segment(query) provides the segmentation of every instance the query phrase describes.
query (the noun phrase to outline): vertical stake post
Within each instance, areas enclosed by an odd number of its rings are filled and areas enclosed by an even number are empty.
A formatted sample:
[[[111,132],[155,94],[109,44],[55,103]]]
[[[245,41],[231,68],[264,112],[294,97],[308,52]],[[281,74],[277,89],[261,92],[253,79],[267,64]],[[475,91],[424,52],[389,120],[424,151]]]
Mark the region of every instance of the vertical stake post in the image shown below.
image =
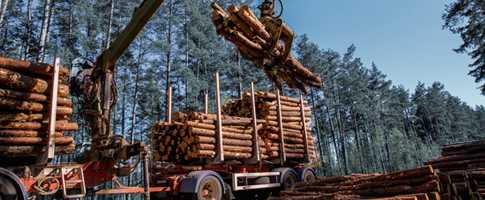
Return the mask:
[[[172,95],[173,87],[171,85],[168,87],[167,96],[167,105],[168,103],[167,107],[166,116],[166,120],[168,123],[172,123]]]
[[[205,113],[206,115],[209,114],[209,96],[207,92],[205,94],[205,101],[204,99],[205,105]]]
[[[305,162],[309,162],[309,158],[308,141],[308,132],[306,128],[307,128],[305,112],[305,108],[304,104],[303,95],[300,95],[300,108],[302,125],[302,129],[304,144],[304,158]]]
[[[257,120],[256,106],[255,97],[255,89],[254,82],[251,82],[251,104],[252,110],[253,132],[253,160],[260,161],[261,161],[260,149],[259,140]]]
[[[282,109],[281,100],[280,91],[281,90],[277,89],[277,109],[279,130],[280,148],[280,162],[283,166],[286,161],[286,154],[285,150],[284,133],[283,124],[282,113]]]
[[[59,86],[59,74],[60,62],[60,58],[55,58],[54,68],[52,82],[52,89],[50,98],[49,113],[48,127],[47,154],[46,158],[44,158],[44,162],[50,162],[55,156],[55,143],[54,139],[55,135],[56,120],[57,110],[58,90]]]
[[[217,143],[216,162],[223,162],[224,160],[224,151],[223,140],[222,125],[221,96],[220,85],[219,72],[216,72],[215,76],[216,80],[216,103],[217,109],[216,131],[217,131],[216,135]]]
[[[150,200],[150,164],[151,166],[150,160],[151,154],[150,150],[150,146],[145,146],[144,148],[144,152],[142,152],[142,154],[144,161],[144,199],[146,200]]]

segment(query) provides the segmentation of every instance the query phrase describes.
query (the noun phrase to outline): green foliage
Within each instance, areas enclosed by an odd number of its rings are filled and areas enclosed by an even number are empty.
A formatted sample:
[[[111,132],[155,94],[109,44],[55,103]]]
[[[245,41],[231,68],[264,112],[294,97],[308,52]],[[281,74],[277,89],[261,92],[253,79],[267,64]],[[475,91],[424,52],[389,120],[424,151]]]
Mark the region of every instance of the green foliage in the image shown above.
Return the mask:
[[[485,81],[485,6],[485,2],[482,0],[456,0],[448,5],[443,16],[445,22],[443,27],[448,29],[452,32],[459,35],[463,39],[463,44],[458,48],[454,50],[459,53],[467,53],[475,60],[470,66],[472,69],[469,74],[476,78],[476,82],[481,82]],[[481,87],[482,92],[485,96],[485,83]]]
[[[443,84],[437,82],[429,86],[419,83],[413,93],[400,86],[394,86],[378,68],[373,62],[370,67],[366,67],[356,55],[356,47],[352,45],[343,55],[329,50],[321,50],[304,35],[298,41],[296,51],[302,63],[323,76],[326,84],[320,89],[313,89],[310,98],[314,107],[314,123],[319,125],[315,129],[324,161],[327,165],[321,170],[327,174],[345,174],[353,172],[365,173],[370,172],[395,171],[420,165],[424,162],[439,155],[439,149],[440,145],[477,139],[484,136],[481,114],[483,107],[472,108],[446,91]]]

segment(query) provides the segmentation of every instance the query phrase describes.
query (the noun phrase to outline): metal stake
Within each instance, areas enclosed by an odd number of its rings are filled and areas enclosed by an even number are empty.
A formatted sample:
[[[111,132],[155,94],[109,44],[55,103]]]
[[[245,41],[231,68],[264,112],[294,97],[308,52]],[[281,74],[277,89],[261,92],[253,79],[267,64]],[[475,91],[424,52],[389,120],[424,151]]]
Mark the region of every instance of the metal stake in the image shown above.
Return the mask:
[[[217,145],[216,162],[223,162],[224,160],[224,153],[223,140],[222,125],[221,96],[220,91],[220,87],[219,72],[216,72],[215,76],[216,80],[216,97],[217,115],[217,119],[216,124],[217,130]]]
[[[205,94],[205,102],[204,100],[205,104],[205,113],[206,115],[209,114],[209,96],[207,92]]]
[[[252,108],[253,128],[253,160],[260,161],[261,161],[260,148],[259,143],[257,119],[256,109],[255,94],[255,89],[254,82],[251,82],[251,104]]]
[[[149,172],[150,164],[150,147],[148,146],[146,146],[144,150],[145,152],[142,153],[142,155],[144,159],[144,180],[145,184],[144,189],[144,199],[146,200],[150,200],[150,170]]]
[[[284,133],[283,124],[282,113],[282,109],[281,100],[280,91],[281,90],[277,89],[277,106],[279,131],[280,145],[280,162],[283,166],[286,161],[286,154],[285,150]]]
[[[167,104],[166,120],[168,123],[172,123],[172,93],[173,89],[171,85],[168,87],[167,96],[167,102],[168,106]]]
[[[51,100],[50,105],[48,125],[48,133],[47,148],[47,152],[46,157],[42,158],[44,163],[50,162],[55,156],[55,143],[54,139],[55,137],[55,133],[57,109],[58,92],[59,84],[59,74],[60,62],[60,58],[55,58],[54,69],[52,83],[52,89],[50,99]]]
[[[309,158],[308,141],[308,133],[306,127],[307,129],[306,120],[304,104],[303,95],[300,95],[300,107],[301,115],[302,125],[304,144],[304,156],[305,162],[309,162]]]

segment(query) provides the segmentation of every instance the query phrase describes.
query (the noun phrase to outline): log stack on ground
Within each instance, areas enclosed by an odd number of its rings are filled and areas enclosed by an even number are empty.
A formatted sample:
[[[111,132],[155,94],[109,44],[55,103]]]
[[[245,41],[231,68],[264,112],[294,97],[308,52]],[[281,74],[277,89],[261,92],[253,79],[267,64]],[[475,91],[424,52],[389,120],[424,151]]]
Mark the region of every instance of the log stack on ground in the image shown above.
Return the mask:
[[[284,142],[286,159],[290,161],[303,161],[305,157],[304,130],[302,120],[304,117],[306,127],[308,147],[308,151],[310,162],[317,162],[318,160],[311,127],[311,109],[305,100],[303,105],[304,115],[302,116],[300,100],[291,97],[281,96],[281,111]],[[277,95],[267,92],[256,92],[255,97],[257,114],[257,118],[265,121],[263,128],[259,132],[266,145],[270,147],[267,151],[271,151],[273,156],[271,159],[275,160],[279,158],[280,134],[278,115],[278,110]],[[232,100],[226,103],[223,109],[224,113],[230,115],[247,117],[251,117],[251,94],[245,93],[241,99],[236,100]]]
[[[469,178],[472,192],[476,199],[485,199],[485,168],[476,168],[478,169],[473,169],[468,171]]]
[[[319,87],[323,84],[320,78],[302,65],[291,53],[285,58],[286,48],[292,48],[280,44],[279,41],[274,42],[276,36],[272,36],[267,29],[248,6],[243,6],[240,8],[233,6],[229,6],[227,11],[217,4],[215,2],[212,6],[213,10],[213,22],[217,29],[217,33],[233,43],[234,43],[243,56],[252,61],[258,66],[265,70],[266,75],[280,88],[283,82],[287,83],[290,88],[297,88],[306,92],[306,86]]]
[[[326,177],[322,177],[311,183],[299,183],[293,190],[281,192],[282,196],[274,199],[297,200],[329,199],[333,200],[338,199],[360,199],[411,200],[438,200],[442,198],[440,193],[442,190],[439,175],[431,166],[426,166],[420,168],[387,174],[357,174],[348,176]]]
[[[48,113],[50,106],[50,97],[52,89],[52,78],[54,69],[53,65],[14,60],[0,57],[0,157],[5,158],[36,157],[46,150],[47,138]],[[56,153],[70,153],[74,151],[75,147],[75,143],[72,137],[63,135],[65,131],[73,131],[78,129],[78,124],[71,122],[70,118],[73,112],[72,103],[68,84],[66,83],[69,73],[68,69],[61,67],[59,73],[60,78],[57,103],[56,131],[55,135]]]
[[[163,161],[181,163],[179,162],[209,161],[217,155],[216,122],[217,116],[213,114],[207,114],[194,112],[189,114],[181,113],[174,113],[174,123],[161,122],[154,126],[152,133],[153,148],[155,161]],[[251,158],[253,155],[253,138],[252,119],[239,117],[226,116],[222,116],[222,127],[224,154],[225,160],[242,160]],[[261,141],[261,155],[264,159],[269,157],[266,146]]]
[[[426,163],[441,171],[441,174],[449,179],[449,184],[448,186],[452,194],[461,198],[462,199],[483,199],[485,195],[485,141],[475,141],[473,142],[462,143],[456,144],[446,145],[442,147],[441,157],[427,162]]]

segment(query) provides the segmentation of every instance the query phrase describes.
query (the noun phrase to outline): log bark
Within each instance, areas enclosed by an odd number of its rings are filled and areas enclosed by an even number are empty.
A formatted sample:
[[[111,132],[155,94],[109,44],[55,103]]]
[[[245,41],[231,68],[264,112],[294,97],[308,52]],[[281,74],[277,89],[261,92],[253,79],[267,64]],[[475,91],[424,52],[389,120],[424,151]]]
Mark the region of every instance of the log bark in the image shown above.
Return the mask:
[[[43,129],[46,130],[47,126],[47,124],[43,124],[38,122],[3,122],[5,123],[0,123],[0,129],[17,130],[39,130]],[[67,122],[63,121],[58,121],[56,124],[56,131],[74,131],[79,129],[78,124],[76,123]]]
[[[29,92],[39,93],[43,93],[47,91],[48,85],[48,83],[42,79],[34,78],[27,76],[21,74],[10,70],[2,68],[0,68],[0,86],[7,87],[11,89]]]
[[[224,145],[224,149],[225,151],[236,152],[241,152],[250,153],[252,152],[252,148],[251,147],[237,146],[228,145]],[[201,150],[215,150],[216,148],[216,146],[214,144],[200,143],[196,146]]]
[[[32,156],[36,156],[43,152],[45,152],[45,148],[38,146],[0,146],[0,154],[1,156],[10,157],[18,157],[20,156],[25,157]],[[73,153],[75,150],[75,145],[71,144],[72,145],[62,146],[56,146],[55,150],[57,154],[58,153],[62,154]]]
[[[32,73],[42,75],[52,76],[53,74],[54,66],[49,64],[41,63],[35,63],[27,61],[21,61],[3,57],[0,57],[0,68],[8,69],[10,70],[22,72]],[[65,67],[61,66],[59,71],[59,75],[62,76],[69,76],[69,70]]]
[[[22,101],[9,98],[6,98],[0,97],[0,107],[2,110],[21,111],[40,112],[44,109],[44,108],[43,104],[37,103],[36,102]]]
[[[252,135],[248,134],[244,134],[234,133],[223,131],[223,136],[225,140],[225,138],[232,139],[246,140],[250,140],[252,139]],[[190,131],[192,133],[197,135],[204,136],[214,137],[216,136],[216,132],[215,130],[211,130],[195,128],[191,128]]]
[[[249,153],[241,153],[225,151],[224,153],[224,157],[226,157],[229,159],[247,159],[251,157],[251,154]],[[215,151],[206,150],[202,150],[197,153],[196,157],[207,157],[212,158],[216,155]]]
[[[187,122],[187,124],[188,126],[198,128],[212,130],[216,130],[216,126],[211,124],[207,124],[194,122]],[[252,134],[252,131],[250,130],[243,130],[235,129],[227,127],[224,127],[222,128],[223,132],[228,132],[244,134]]]
[[[242,146],[251,147],[253,142],[246,140],[228,139],[223,139],[223,144],[226,145]],[[194,140],[198,143],[203,143],[216,144],[216,138],[212,137],[198,136]]]
[[[0,137],[42,137],[46,136],[47,133],[46,132],[42,132],[29,130],[0,130]],[[55,132],[55,137],[62,137],[65,135],[61,132]]]
[[[44,118],[43,114],[33,114],[15,113],[16,114],[8,113],[0,113],[0,122],[13,122],[18,121],[16,122],[34,121],[38,121],[43,119]]]
[[[0,144],[13,146],[24,145],[42,145],[47,143],[46,138],[38,137],[0,137]],[[54,138],[56,145],[68,145],[73,143],[74,139],[71,137],[57,137],[55,138]]]
[[[35,93],[21,92],[5,89],[1,89],[0,87],[0,97],[10,98],[20,100],[30,101],[37,102],[48,102],[48,98],[46,95]],[[59,106],[63,106],[72,107],[72,100],[69,98],[58,97],[58,104]]]

